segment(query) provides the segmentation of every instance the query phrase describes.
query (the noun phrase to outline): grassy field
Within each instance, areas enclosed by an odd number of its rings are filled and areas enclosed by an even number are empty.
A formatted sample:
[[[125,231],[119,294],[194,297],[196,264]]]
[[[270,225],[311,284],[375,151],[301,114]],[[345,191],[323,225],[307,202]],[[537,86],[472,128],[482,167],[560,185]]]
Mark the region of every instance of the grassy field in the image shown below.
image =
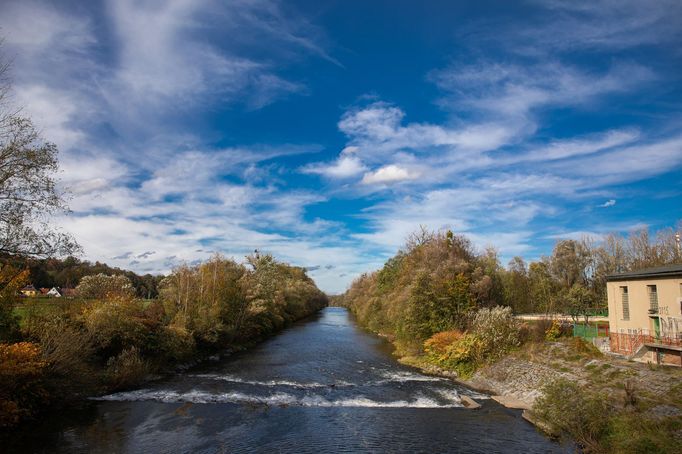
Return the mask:
[[[39,316],[43,316],[56,315],[68,313],[73,314],[82,310],[87,305],[95,301],[95,300],[76,298],[56,298],[34,297],[32,298],[25,298],[19,303],[14,306],[13,313],[19,317],[21,326],[25,326],[25,321],[30,315]],[[142,301],[145,308],[149,306],[154,300],[152,299],[143,299]]]
[[[20,318],[20,326],[24,327],[27,319],[31,316],[47,317],[70,313],[82,310],[83,306],[89,304],[91,300],[64,298],[43,298],[37,297],[35,298],[26,298],[14,306],[13,313]]]

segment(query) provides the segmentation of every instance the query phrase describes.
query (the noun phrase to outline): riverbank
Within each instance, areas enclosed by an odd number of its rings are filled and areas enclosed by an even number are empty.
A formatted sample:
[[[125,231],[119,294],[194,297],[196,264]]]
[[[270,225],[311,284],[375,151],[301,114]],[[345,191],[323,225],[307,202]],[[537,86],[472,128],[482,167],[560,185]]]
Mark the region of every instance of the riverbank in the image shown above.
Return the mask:
[[[401,357],[400,362],[419,368],[425,373],[445,377],[477,391],[490,394],[492,399],[508,408],[523,410],[523,417],[542,431],[555,438],[566,435],[540,416],[548,405],[547,398],[542,399],[547,385],[553,383],[575,384],[579,395],[574,396],[575,408],[568,404],[568,411],[578,414],[583,403],[595,399],[602,401],[603,415],[577,415],[583,418],[594,418],[601,428],[601,438],[595,437],[593,450],[608,452],[620,452],[624,449],[630,452],[674,452],[675,443],[682,442],[682,370],[678,368],[633,362],[611,355],[605,355],[572,338],[565,338],[555,342],[535,342],[526,344],[502,358],[481,367],[468,378],[459,377],[456,373],[430,364],[423,356]],[[587,419],[578,423],[587,424],[596,423]],[[549,406],[564,403],[550,401]]]
[[[244,338],[221,344],[205,345],[200,349],[196,349],[191,353],[191,357],[184,357],[182,361],[169,361],[146,366],[146,373],[134,377],[123,386],[107,382],[106,370],[90,370],[90,379],[81,383],[86,386],[77,392],[72,391],[71,386],[59,387],[59,383],[50,390],[59,394],[59,399],[53,400],[42,410],[32,418],[22,421],[18,424],[7,427],[0,427],[0,440],[9,436],[14,432],[22,430],[40,418],[50,417],[56,413],[66,410],[82,407],[85,401],[113,392],[136,388],[151,383],[166,379],[171,376],[198,367],[203,364],[220,362],[236,354],[247,351],[270,339],[296,323],[303,322],[317,315],[325,307],[321,307],[311,313],[307,313],[299,318],[287,321],[272,331],[261,333],[252,338]]]

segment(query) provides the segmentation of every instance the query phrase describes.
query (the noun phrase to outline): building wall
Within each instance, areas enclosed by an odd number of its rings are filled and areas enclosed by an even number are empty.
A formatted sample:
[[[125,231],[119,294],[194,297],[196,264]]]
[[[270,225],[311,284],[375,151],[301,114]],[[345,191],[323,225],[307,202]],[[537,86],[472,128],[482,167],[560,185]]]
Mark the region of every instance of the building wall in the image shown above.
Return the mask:
[[[666,278],[662,279],[643,279],[624,281],[615,281],[607,282],[607,293],[609,312],[609,323],[611,332],[618,333],[626,333],[642,330],[648,331],[653,334],[654,328],[653,321],[648,312],[650,307],[649,296],[647,289],[647,285],[656,285],[657,289],[661,336],[674,337],[682,332],[682,308],[679,300],[682,295],[682,278]],[[620,287],[628,286],[629,308],[630,316],[628,321],[623,319],[623,307]]]

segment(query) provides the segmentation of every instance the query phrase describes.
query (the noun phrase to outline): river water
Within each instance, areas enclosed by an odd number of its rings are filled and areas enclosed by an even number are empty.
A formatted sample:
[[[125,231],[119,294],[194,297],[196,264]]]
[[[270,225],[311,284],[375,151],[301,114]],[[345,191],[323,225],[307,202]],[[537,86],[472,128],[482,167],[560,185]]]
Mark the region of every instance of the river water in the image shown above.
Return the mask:
[[[358,328],[344,308],[326,308],[318,314],[291,327],[257,347],[220,361],[209,363],[144,388],[100,397],[75,415],[65,415],[46,433],[43,429],[17,447],[23,452],[152,453],[178,452],[199,453],[225,452],[309,453],[364,452],[416,453],[457,452],[485,453],[502,452],[568,452],[568,448],[552,442],[521,418],[520,411],[507,409],[479,394],[445,379],[424,375],[395,361],[387,342]],[[483,405],[475,411],[464,408],[460,400],[461,395],[469,395]]]

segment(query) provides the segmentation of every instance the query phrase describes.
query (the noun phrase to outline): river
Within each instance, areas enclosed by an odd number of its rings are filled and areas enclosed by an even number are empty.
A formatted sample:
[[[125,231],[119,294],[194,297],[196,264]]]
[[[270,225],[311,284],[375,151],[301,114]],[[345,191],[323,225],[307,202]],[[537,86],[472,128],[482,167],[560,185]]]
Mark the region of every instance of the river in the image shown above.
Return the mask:
[[[479,394],[445,379],[424,375],[397,362],[390,354],[391,347],[385,340],[359,329],[346,309],[330,307],[253,348],[219,361],[211,362],[140,389],[103,396],[74,414],[67,414],[37,429],[16,448],[22,452],[146,453],[185,452],[189,453],[242,452],[292,453],[379,452],[402,453],[470,452],[475,453],[512,452],[571,452],[569,448],[552,442],[521,418],[520,411],[507,409]],[[475,410],[463,408],[460,399],[461,395],[469,395],[482,404],[482,408]]]

